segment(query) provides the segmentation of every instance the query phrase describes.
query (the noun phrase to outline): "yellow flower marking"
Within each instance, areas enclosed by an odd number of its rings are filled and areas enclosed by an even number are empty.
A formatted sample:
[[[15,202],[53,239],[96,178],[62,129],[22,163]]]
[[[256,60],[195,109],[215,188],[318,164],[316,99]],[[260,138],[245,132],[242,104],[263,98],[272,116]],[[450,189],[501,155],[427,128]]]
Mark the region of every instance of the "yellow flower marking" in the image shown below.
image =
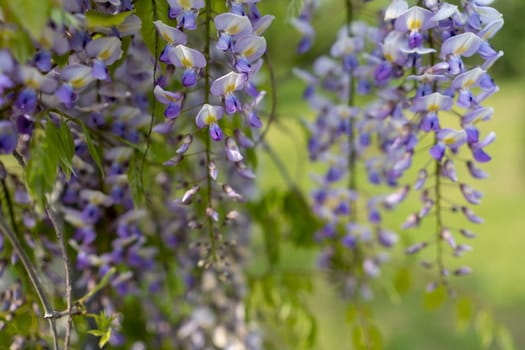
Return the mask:
[[[208,113],[204,119],[205,123],[208,125],[209,125],[216,122],[217,120],[216,116],[212,114]]]
[[[232,26],[227,29],[228,33],[232,35],[233,35],[237,34],[240,30],[240,27],[236,24]]]
[[[229,83],[228,85],[227,83],[225,90],[225,94],[229,94],[235,91],[236,87],[234,83]]]
[[[99,53],[98,58],[101,60],[105,60],[111,57],[111,51],[108,49],[104,49]]]
[[[421,21],[418,19],[409,19],[408,22],[407,26],[411,31],[415,31],[420,29],[422,25]]]
[[[428,111],[435,112],[439,111],[439,105],[434,103],[433,103],[428,106]]]
[[[80,77],[73,79],[70,81],[70,85],[75,89],[77,89],[83,87],[86,83],[86,81],[84,77]]]
[[[193,65],[191,61],[188,57],[183,57],[181,60],[182,65],[183,65],[188,68],[191,68]]]
[[[243,51],[243,56],[246,57],[252,56],[256,51],[256,49],[253,45],[251,46],[250,46]]]
[[[192,8],[192,1],[190,0],[179,0],[179,2],[182,8],[186,9],[187,10]]]

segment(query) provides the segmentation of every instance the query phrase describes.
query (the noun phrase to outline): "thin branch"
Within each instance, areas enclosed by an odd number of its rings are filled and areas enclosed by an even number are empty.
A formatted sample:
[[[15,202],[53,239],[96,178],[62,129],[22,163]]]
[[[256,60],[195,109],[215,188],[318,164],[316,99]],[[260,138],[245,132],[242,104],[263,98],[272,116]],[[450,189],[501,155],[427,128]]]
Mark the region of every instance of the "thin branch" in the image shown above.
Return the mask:
[[[142,157],[140,168],[141,168],[140,175],[140,183],[143,184],[144,170],[144,166],[151,144],[151,136],[155,119],[157,101],[154,95],[153,97],[152,104],[152,113],[150,122],[149,127],[146,138],[146,147]],[[158,58],[159,35],[157,30],[155,30],[154,39],[154,62],[152,82],[152,92],[155,88],[158,68],[159,63]],[[157,5],[156,0],[152,0],[153,16],[154,21],[157,21],[158,17],[157,10]]]
[[[212,4],[211,0],[206,0],[205,11],[205,29],[206,35],[204,53],[207,62],[210,62],[211,52],[210,37],[211,33],[212,11]],[[216,245],[213,228],[213,219],[209,215],[207,220],[208,224],[208,231],[211,247],[211,255],[213,262],[217,261]],[[204,100],[205,105],[209,103],[210,80],[211,76],[209,64],[205,65],[204,80],[204,87],[205,91]],[[206,185],[207,199],[206,204],[208,209],[212,207],[212,179],[208,170],[206,173]],[[211,144],[210,135],[205,135],[206,157],[206,165],[208,169],[211,160],[211,150],[212,146]]]
[[[271,97],[271,105],[270,116],[264,129],[257,140],[254,143],[254,147],[261,143],[265,138],[267,134],[277,115],[277,83],[274,69],[268,52],[264,52],[264,60],[268,68],[270,77],[271,93],[270,91]]]
[[[0,230],[8,239],[13,247],[14,250],[20,259],[28,275],[30,281],[33,286],[38,297],[39,298],[44,310],[44,318],[48,319],[49,324],[53,341],[53,350],[59,350],[57,333],[55,321],[53,318],[54,312],[51,306],[51,304],[44,291],[44,289],[37,275],[36,269],[24,250],[20,241],[12,229],[10,228],[2,214],[0,212]]]
[[[69,350],[72,327],[72,299],[71,265],[69,257],[67,253],[67,248],[65,242],[63,230],[63,222],[57,215],[51,204],[50,204],[46,211],[47,214],[54,228],[58,240],[64,266],[65,277],[66,305],[67,309],[65,337],[64,338],[64,350]]]

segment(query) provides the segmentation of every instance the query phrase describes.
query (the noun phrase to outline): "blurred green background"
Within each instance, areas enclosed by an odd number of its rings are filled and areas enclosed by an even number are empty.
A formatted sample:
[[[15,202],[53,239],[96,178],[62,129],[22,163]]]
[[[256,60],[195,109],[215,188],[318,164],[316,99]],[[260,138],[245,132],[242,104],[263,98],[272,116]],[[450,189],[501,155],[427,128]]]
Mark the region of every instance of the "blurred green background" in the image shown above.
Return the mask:
[[[484,193],[483,204],[474,210],[485,219],[485,224],[473,228],[479,237],[469,243],[475,249],[454,263],[473,267],[473,275],[459,279],[453,277],[452,282],[459,295],[467,294],[473,301],[473,314],[465,329],[457,326],[455,317],[457,300],[448,299],[438,311],[430,311],[423,306],[425,284],[432,280],[430,275],[417,266],[418,258],[404,257],[401,253],[403,245],[429,235],[422,229],[400,232],[403,237],[392,262],[383,273],[391,279],[408,268],[412,272],[410,289],[404,296],[380,291],[375,297],[372,308],[384,338],[385,349],[394,350],[419,349],[482,349],[482,344],[475,328],[493,329],[484,333],[486,338],[493,336],[489,349],[505,349],[505,334],[500,333],[499,324],[506,324],[513,336],[515,349],[525,349],[525,266],[525,189],[523,173],[525,169],[524,140],[525,122],[522,116],[525,106],[525,66],[522,61],[525,54],[525,22],[522,17],[525,12],[525,0],[496,0],[492,5],[504,14],[505,26],[492,41],[494,48],[504,50],[505,56],[496,63],[492,72],[501,90],[485,103],[494,107],[495,114],[484,130],[495,130],[498,139],[488,150],[494,159],[483,169],[490,173],[489,179],[472,184]],[[276,19],[268,33],[270,53],[278,81],[278,120],[270,132],[268,142],[282,160],[295,182],[307,192],[310,185],[309,174],[312,170],[305,153],[305,137],[299,125],[301,116],[308,116],[307,106],[300,100],[303,85],[291,76],[290,66],[302,66],[330,47],[336,32],[343,21],[343,0],[321,1],[322,7],[314,22],[318,29],[314,50],[303,57],[294,56],[298,36],[286,22],[294,12],[296,3],[283,0],[267,0],[263,12],[276,14]],[[351,331],[345,319],[346,305],[328,288],[325,279],[312,276],[314,291],[308,298],[308,303],[318,319],[318,336],[315,350],[351,349]],[[316,255],[310,251],[287,247],[280,263],[282,269],[314,266]],[[265,174],[260,180],[266,191],[287,186],[271,158],[265,155],[259,163],[260,172]],[[412,210],[409,202],[404,204],[399,215],[389,220],[398,225]],[[370,20],[376,15],[375,10],[382,2],[376,1],[360,13],[364,18]],[[494,322],[483,318],[487,312],[493,316]]]

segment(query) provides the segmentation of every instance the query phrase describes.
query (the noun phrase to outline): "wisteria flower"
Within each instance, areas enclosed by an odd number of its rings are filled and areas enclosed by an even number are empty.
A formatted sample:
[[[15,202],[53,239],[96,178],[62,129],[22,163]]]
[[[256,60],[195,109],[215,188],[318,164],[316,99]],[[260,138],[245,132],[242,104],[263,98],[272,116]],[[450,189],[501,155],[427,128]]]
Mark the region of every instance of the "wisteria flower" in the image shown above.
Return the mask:
[[[163,39],[167,44],[163,49],[160,55],[159,60],[164,63],[169,63],[169,50],[180,44],[185,45],[187,41],[186,34],[178,29],[164,24],[162,21],[158,20],[153,22],[158,32]]]
[[[235,113],[237,111],[241,111],[242,109],[241,103],[238,98],[233,92],[240,90],[244,87],[245,81],[245,76],[242,74],[234,72],[229,72],[229,73],[215,80],[211,85],[210,90],[213,95],[223,97],[225,106],[226,113],[231,114]]]
[[[63,103],[67,106],[69,106],[78,98],[76,94],[96,79],[95,78],[92,73],[92,68],[81,64],[74,64],[65,67],[60,73],[60,77],[65,83],[56,91],[56,95],[59,101]]]
[[[413,104],[413,111],[422,113],[422,117],[420,125],[420,129],[427,132],[431,130],[437,131],[440,127],[437,111],[446,111],[450,110],[453,104],[453,101],[451,97],[436,92],[429,95],[424,96],[415,98]]]
[[[249,35],[241,38],[235,42],[233,50],[236,56],[235,68],[240,72],[246,73],[250,72],[251,68],[251,64],[262,56],[266,50],[266,41],[264,37],[253,35]]]
[[[472,32],[467,32],[465,33],[456,35],[449,38],[443,42],[440,53],[442,58],[446,58],[449,65],[449,73],[455,75],[464,72],[464,65],[461,57],[469,57],[475,55],[482,44],[482,39]]]
[[[411,49],[418,47],[422,44],[423,38],[421,32],[431,28],[436,25],[431,19],[433,12],[418,6],[413,6],[401,14],[395,21],[395,29],[400,32],[409,32],[408,44]]]
[[[103,37],[90,41],[86,46],[86,51],[89,57],[95,58],[93,65],[92,75],[99,80],[106,80],[108,77],[108,73],[107,66],[111,65],[120,58],[123,52],[121,48],[121,41],[115,37]]]
[[[186,30],[192,30],[196,29],[196,18],[198,14],[200,9],[204,7],[204,0],[167,0],[169,7],[169,17],[173,19],[177,19],[178,26]]]
[[[198,128],[208,127],[210,135],[214,141],[219,141],[223,138],[223,134],[218,122],[222,117],[224,113],[224,109],[220,106],[215,106],[207,104],[204,104],[198,113],[196,117],[196,124]]]
[[[434,159],[439,160],[443,157],[446,147],[449,147],[454,153],[458,151],[459,147],[464,144],[467,140],[467,135],[465,131],[461,130],[457,131],[452,129],[445,128],[440,130],[437,134],[438,141],[430,150],[430,154]]]
[[[12,122],[3,120],[0,123],[0,154],[11,154],[16,148],[18,140],[18,134],[16,129]]]
[[[197,81],[197,76],[196,69],[202,68],[206,66],[206,60],[203,54],[195,49],[189,48],[183,45],[177,45],[173,50],[169,50],[168,54],[170,62],[177,67],[185,68],[182,79],[182,82],[185,87],[191,87],[195,85]]]
[[[163,89],[157,84],[154,89],[154,95],[157,100],[158,101],[166,106],[165,113],[164,111],[164,116],[169,119],[175,119],[180,113],[184,97],[183,93],[178,91],[176,92],[171,92]]]
[[[243,16],[232,13],[223,13],[216,16],[214,20],[215,26],[219,34],[219,38],[217,42],[217,48],[224,51],[231,49],[232,47],[233,40],[240,37],[252,34],[253,31],[251,22],[249,20],[246,16]]]

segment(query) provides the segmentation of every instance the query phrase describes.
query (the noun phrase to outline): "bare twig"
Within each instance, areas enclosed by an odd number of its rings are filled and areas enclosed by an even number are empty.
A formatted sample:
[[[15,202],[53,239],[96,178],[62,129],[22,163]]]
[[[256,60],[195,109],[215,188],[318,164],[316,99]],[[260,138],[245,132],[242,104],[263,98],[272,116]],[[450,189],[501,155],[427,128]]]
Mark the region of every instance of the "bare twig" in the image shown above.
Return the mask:
[[[264,56],[264,60],[268,68],[270,80],[271,90],[270,95],[271,93],[271,106],[270,115],[266,125],[264,129],[261,133],[259,137],[254,143],[254,147],[257,147],[265,138],[271,126],[275,120],[277,116],[277,82],[274,69],[268,52],[265,52]]]
[[[29,279],[35,290],[38,297],[39,298],[44,310],[44,318],[48,319],[48,322],[51,330],[51,334],[53,341],[53,350],[59,350],[57,333],[55,321],[53,317],[54,313],[51,304],[44,291],[44,289],[38,277],[35,267],[25,252],[20,241],[14,232],[9,226],[1,213],[0,214],[0,230],[8,239],[12,245],[15,252],[20,259],[28,275]]]
[[[46,210],[46,212],[54,228],[58,240],[64,266],[65,278],[66,304],[66,327],[64,341],[64,350],[69,350],[72,327],[72,294],[71,271],[70,259],[67,253],[67,248],[65,242],[63,230],[63,222],[57,215],[51,203]]]

